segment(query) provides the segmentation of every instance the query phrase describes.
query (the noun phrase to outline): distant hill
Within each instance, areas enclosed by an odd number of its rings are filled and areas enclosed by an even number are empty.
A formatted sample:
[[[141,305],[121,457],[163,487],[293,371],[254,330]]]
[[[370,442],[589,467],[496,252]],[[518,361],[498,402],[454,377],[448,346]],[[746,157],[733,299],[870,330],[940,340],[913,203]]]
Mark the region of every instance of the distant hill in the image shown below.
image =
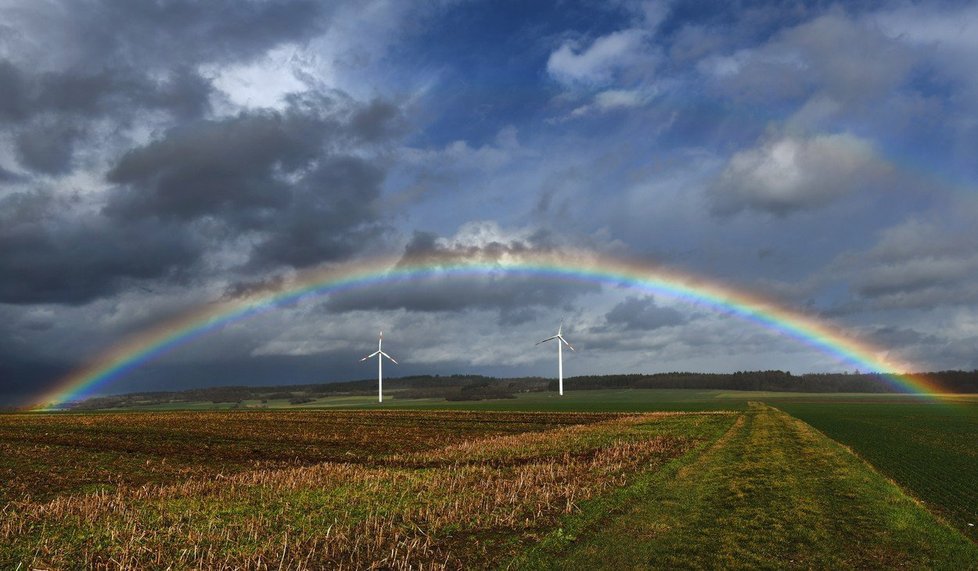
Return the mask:
[[[841,392],[864,393],[898,392],[882,375],[871,373],[842,373],[793,375],[789,372],[775,370],[726,373],[695,373],[689,372],[580,376],[565,379],[565,390],[586,390],[640,388],[767,391],[827,393]],[[202,403],[233,403],[245,401],[287,400],[293,404],[301,404],[325,397],[346,396],[367,396],[376,394],[376,378],[353,381],[300,385],[254,386],[221,386],[170,392],[146,392],[93,398],[70,404],[72,410],[86,410],[139,407],[165,404]],[[395,392],[397,399],[437,398],[452,401],[473,401],[491,399],[512,398],[519,392],[556,390],[556,380],[534,377],[504,379],[474,375],[416,376],[384,379],[385,391]],[[978,371],[942,371],[923,374],[951,392],[962,393],[978,393]]]

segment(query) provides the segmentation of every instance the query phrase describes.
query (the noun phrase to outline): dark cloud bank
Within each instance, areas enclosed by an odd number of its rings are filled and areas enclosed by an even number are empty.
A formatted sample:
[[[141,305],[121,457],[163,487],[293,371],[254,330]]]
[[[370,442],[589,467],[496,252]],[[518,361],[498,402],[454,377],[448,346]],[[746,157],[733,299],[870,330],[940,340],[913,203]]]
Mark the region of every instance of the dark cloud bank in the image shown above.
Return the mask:
[[[105,177],[113,187],[100,211],[87,212],[80,196],[72,200],[41,190],[14,193],[0,202],[0,303],[80,303],[111,294],[130,280],[177,278],[186,280],[207,269],[196,266],[208,249],[220,249],[226,242],[246,236],[252,244],[246,265],[258,269],[279,266],[301,267],[351,256],[385,231],[374,207],[386,172],[382,165],[340,150],[362,148],[379,128],[362,120],[363,114],[391,108],[382,103],[360,108],[328,99],[294,101],[285,112],[263,111],[244,113],[223,120],[197,120],[171,129],[162,138],[124,153]]]
[[[569,308],[574,300],[587,293],[599,291],[600,285],[576,283],[530,276],[514,276],[502,272],[471,276],[451,277],[440,275],[436,269],[431,276],[404,283],[387,283],[341,292],[330,297],[326,304],[328,311],[345,312],[356,310],[404,310],[422,312],[444,312],[468,310],[498,310],[500,325],[514,325],[534,319],[538,309]],[[445,243],[432,233],[416,232],[406,247],[402,261],[427,264],[435,268],[460,260],[483,260],[490,264],[504,256],[516,256],[530,251],[550,248],[550,238],[545,234],[536,235],[524,240],[513,240],[509,242],[491,242],[476,246],[464,246]]]

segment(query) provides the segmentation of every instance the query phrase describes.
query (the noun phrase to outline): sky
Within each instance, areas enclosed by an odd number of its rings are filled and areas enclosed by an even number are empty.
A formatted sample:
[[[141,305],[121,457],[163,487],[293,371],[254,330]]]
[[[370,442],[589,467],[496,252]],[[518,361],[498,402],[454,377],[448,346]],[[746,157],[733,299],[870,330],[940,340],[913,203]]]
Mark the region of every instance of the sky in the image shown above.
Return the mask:
[[[533,250],[580,249],[688,273],[771,300],[877,345],[920,370],[978,369],[978,5],[970,2],[436,1],[189,0],[0,0],[0,404],[31,400],[101,352],[184,311],[284,284],[303,271],[383,256],[416,255],[487,259]],[[196,340],[98,388],[103,394],[233,384],[285,384],[369,378],[374,369],[358,362],[385,330],[385,349],[402,363],[388,374],[556,375],[552,347],[534,347],[560,324],[578,352],[565,354],[565,374],[782,369],[797,373],[851,370],[847,364],[788,337],[694,304],[609,285],[488,277],[379,285],[295,303]]]

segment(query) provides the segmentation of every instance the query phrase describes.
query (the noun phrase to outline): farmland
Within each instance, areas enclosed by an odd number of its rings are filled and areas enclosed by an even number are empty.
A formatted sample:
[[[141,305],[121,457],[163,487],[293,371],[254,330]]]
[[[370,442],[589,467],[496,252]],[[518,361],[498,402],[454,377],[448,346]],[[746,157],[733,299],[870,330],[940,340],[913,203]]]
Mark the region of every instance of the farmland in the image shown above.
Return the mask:
[[[851,448],[942,516],[950,523],[974,540],[978,541],[978,423],[978,405],[961,403],[952,405],[888,403],[783,403],[780,408]]]
[[[978,565],[978,551],[959,535],[936,523],[933,517],[873,472],[864,463],[798,420],[764,405],[753,405],[706,453],[649,477],[621,512],[583,540],[570,543],[546,542],[528,553],[520,564],[535,568],[584,568],[592,561],[602,561],[607,568],[636,568],[651,564],[657,568],[817,568],[821,569],[914,568],[965,569]]]
[[[258,468],[223,477],[193,478],[162,486],[121,487],[113,491],[62,496],[49,501],[12,502],[0,527],[0,564],[28,561],[31,565],[60,567],[79,562],[89,566],[142,567],[167,563],[183,566],[260,568],[286,557],[290,567],[338,565],[361,567],[372,562],[388,565],[441,562],[457,568],[470,561],[488,561],[509,555],[583,501],[628,483],[637,472],[655,467],[715,437],[733,420],[731,415],[715,414],[683,416],[664,414],[596,417],[592,415],[410,414],[379,415],[379,419],[401,420],[384,434],[397,443],[405,421],[424,427],[445,422],[437,448],[415,439],[415,450],[393,454],[380,448],[354,462],[342,460],[288,468]],[[505,427],[500,434],[453,437],[453,418],[462,417],[464,427],[480,417],[484,424]],[[357,433],[366,415],[344,415],[348,436]],[[359,441],[354,437],[346,451],[357,455]],[[549,422],[548,432],[526,432]]]
[[[867,415],[846,406],[877,410],[876,429],[896,434],[892,456],[915,431],[890,431],[904,412],[921,410],[917,403],[896,397],[823,396],[695,391],[591,391],[549,401],[547,395],[469,404],[473,408],[578,408],[589,412],[535,412],[484,410],[414,410],[387,403],[391,410],[270,410],[134,412],[0,415],[0,474],[4,479],[0,528],[0,567],[213,568],[519,568],[646,567],[978,568],[978,547],[958,531],[953,509],[922,498],[957,531],[825,433],[844,442],[868,459],[842,428]],[[940,427],[948,422],[932,409],[913,421],[927,438],[945,438],[945,456],[969,447],[968,413],[947,437]],[[657,406],[682,412],[648,412]],[[906,490],[914,489],[886,470]],[[763,396],[773,407],[752,400]]]
[[[482,415],[459,411],[447,412],[436,417],[420,412],[336,412],[326,415],[317,412],[293,411],[288,413],[211,411],[207,412],[121,413],[54,415],[0,415],[0,476],[5,484],[0,490],[0,502],[29,496],[38,501],[67,493],[115,489],[116,485],[164,484],[178,478],[224,475],[250,469],[309,465],[327,461],[364,462],[397,452],[415,452],[479,437],[519,433],[608,419],[604,416],[584,413],[567,415],[535,414]]]

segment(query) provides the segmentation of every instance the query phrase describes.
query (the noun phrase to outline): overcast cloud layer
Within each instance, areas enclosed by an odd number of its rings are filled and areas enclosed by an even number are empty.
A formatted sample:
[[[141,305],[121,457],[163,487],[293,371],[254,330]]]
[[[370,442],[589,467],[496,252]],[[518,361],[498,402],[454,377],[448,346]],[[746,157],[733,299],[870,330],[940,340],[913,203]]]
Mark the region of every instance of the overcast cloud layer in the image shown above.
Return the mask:
[[[124,337],[193,307],[285,283],[300,270],[377,256],[484,257],[580,248],[688,271],[833,322],[923,369],[978,368],[978,8],[969,2],[704,4],[697,2],[316,2],[305,0],[238,2],[30,1],[0,1],[0,402],[23,401]],[[532,343],[552,334],[561,319],[577,350],[566,362],[567,374],[780,368],[802,373],[853,368],[791,340],[689,304],[615,286],[496,276],[458,280],[432,278],[399,286],[377,285],[300,303],[231,327],[166,356],[101,390],[113,392],[227,384],[317,382],[369,377],[357,361],[382,327],[401,374],[554,375],[553,355]]]

